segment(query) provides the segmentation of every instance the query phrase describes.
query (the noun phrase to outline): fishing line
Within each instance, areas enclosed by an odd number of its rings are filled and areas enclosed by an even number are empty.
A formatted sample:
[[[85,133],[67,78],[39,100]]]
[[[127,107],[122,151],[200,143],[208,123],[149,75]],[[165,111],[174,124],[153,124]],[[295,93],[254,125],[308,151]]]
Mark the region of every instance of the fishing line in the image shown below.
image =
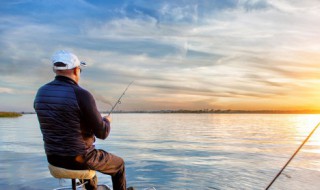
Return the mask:
[[[274,178],[270,183],[266,189],[267,190],[269,189],[276,180],[281,174],[283,171],[287,166],[300,150],[313,134],[316,131],[320,124],[320,121],[314,128],[303,142],[291,157],[283,167]]]

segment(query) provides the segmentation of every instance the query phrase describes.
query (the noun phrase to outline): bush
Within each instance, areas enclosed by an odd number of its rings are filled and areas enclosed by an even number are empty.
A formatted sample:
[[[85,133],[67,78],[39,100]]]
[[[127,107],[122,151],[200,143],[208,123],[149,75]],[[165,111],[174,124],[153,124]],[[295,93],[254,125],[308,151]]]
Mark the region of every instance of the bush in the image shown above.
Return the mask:
[[[22,116],[22,114],[14,112],[0,112],[0,117],[18,117]]]

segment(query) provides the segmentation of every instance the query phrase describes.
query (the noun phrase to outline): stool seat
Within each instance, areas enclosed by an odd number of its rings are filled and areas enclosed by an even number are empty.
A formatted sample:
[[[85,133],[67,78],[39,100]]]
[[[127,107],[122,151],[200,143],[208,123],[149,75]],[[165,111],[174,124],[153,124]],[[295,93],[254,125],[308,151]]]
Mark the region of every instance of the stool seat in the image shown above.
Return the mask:
[[[50,164],[48,166],[50,172],[52,176],[56,178],[75,179],[91,179],[95,176],[96,172],[95,170],[72,170],[59,167],[54,166]]]

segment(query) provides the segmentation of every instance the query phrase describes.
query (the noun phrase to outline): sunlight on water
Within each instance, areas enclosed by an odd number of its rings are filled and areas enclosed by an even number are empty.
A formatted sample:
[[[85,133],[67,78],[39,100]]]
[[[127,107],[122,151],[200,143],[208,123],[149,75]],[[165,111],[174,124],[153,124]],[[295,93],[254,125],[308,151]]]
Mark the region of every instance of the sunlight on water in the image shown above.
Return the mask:
[[[97,147],[107,150],[124,158],[126,162],[128,183],[140,189],[153,186],[159,190],[176,189],[264,189],[320,120],[320,115],[270,114],[114,114],[110,137],[105,141],[97,140]],[[6,189],[51,189],[59,186],[59,181],[51,177],[48,171],[46,159],[44,154],[42,138],[35,115],[24,115],[23,117],[12,119],[0,119],[0,185]],[[320,128],[310,139],[289,165],[271,189],[317,189],[320,185]],[[99,182],[111,185],[110,177],[99,174]]]
[[[320,120],[320,116],[318,115],[310,115],[308,119],[309,120],[302,119],[302,118],[298,121],[297,122],[297,133],[301,135],[301,137],[297,139],[299,140],[303,140],[306,139],[303,137],[307,137],[316,126],[317,125],[319,124]],[[307,145],[312,145],[319,146],[320,144],[320,129],[319,129],[315,131],[315,132],[311,137]],[[320,151],[319,149],[318,151]]]

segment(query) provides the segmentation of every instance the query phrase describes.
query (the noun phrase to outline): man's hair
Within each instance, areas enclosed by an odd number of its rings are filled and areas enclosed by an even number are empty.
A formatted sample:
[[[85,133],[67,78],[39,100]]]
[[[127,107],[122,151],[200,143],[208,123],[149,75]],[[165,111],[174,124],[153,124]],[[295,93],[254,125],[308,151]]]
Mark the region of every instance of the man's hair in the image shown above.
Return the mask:
[[[56,67],[65,67],[68,65],[62,62],[55,62],[53,65],[55,68],[53,69],[56,74],[66,74],[70,72],[70,70],[62,70],[56,69]]]
[[[56,67],[65,67],[67,65],[65,63],[61,62],[55,62],[54,65]]]

